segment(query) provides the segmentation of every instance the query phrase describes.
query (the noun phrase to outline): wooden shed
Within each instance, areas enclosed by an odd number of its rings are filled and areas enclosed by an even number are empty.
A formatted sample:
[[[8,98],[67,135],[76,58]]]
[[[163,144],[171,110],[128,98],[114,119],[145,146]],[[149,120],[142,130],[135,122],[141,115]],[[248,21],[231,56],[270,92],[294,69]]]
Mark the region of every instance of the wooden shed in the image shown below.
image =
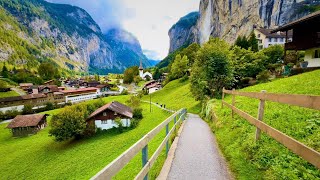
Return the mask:
[[[35,134],[42,129],[44,129],[47,125],[46,117],[49,115],[41,114],[35,114],[31,115],[19,115],[15,117],[12,121],[7,127],[7,128],[11,129],[12,133],[14,137],[26,136],[31,134]]]

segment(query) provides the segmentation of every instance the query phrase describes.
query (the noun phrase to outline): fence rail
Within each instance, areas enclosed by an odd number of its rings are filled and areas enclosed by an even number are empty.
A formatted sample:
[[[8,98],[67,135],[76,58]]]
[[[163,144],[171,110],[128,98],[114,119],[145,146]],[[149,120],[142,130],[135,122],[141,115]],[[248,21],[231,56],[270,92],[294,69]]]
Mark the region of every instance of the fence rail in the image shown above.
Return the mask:
[[[187,112],[186,109],[182,109],[172,115],[163,122],[148,133],[117,158],[99,172],[95,176],[90,179],[94,180],[107,179],[111,179],[115,175],[137,154],[142,150],[142,169],[139,173],[134,179],[148,179],[148,173],[154,163],[158,157],[165,146],[166,146],[166,152],[168,155],[169,147],[169,140],[172,133],[176,130],[177,126],[180,122],[184,120]],[[150,159],[148,161],[148,144],[163,128],[166,128],[166,136]],[[174,125],[169,132],[169,123],[174,120]]]
[[[285,104],[293,105],[313,109],[320,110],[320,96],[291,95],[287,94],[278,94],[266,93],[266,91],[262,91],[261,93],[241,92],[233,90],[232,91],[223,89],[222,108],[224,105],[233,110],[232,111],[232,115],[236,113],[243,118],[245,118],[248,122],[257,127],[256,132],[256,140],[260,139],[260,131],[264,132],[270,136],[307,161],[312,164],[316,167],[320,169],[320,153],[289,136],[270,126],[263,122],[262,123],[264,112],[264,105],[265,101],[270,101],[277,102]],[[261,99],[260,100],[258,111],[258,118],[253,117],[247,113],[235,107],[235,97],[236,95],[248,97],[257,99]],[[233,95],[232,100],[232,105],[224,101],[225,94],[229,94]]]

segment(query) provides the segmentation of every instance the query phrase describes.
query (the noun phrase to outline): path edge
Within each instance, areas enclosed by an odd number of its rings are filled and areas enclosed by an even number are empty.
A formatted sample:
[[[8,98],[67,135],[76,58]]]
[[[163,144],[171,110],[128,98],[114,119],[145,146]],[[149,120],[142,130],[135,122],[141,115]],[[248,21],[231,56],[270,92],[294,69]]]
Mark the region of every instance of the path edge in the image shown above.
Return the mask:
[[[180,137],[181,134],[183,129],[186,122],[186,119],[181,125],[180,129],[179,129],[178,133],[173,142],[168,153],[168,155],[162,168],[159,175],[156,179],[157,180],[166,180],[168,176],[171,169],[172,163],[174,159],[176,150],[177,148]]]

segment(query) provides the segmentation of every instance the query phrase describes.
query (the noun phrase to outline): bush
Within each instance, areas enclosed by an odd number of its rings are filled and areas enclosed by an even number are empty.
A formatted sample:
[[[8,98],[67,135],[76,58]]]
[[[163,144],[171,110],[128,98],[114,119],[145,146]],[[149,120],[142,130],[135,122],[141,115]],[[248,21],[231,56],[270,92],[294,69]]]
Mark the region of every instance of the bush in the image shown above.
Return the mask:
[[[269,81],[270,76],[270,72],[268,70],[264,70],[266,71],[263,71],[257,75],[256,79],[260,82],[265,82]]]
[[[315,70],[320,69],[320,67],[310,67],[308,68],[295,68],[291,69],[290,74],[290,76],[301,74],[306,72],[310,72]]]
[[[141,108],[136,108],[134,109],[133,110],[133,118],[140,120],[143,118],[143,114],[142,113],[143,109]]]
[[[119,133],[122,133],[124,131],[124,127],[120,118],[117,118],[114,120],[117,126],[118,126],[117,129]]]
[[[33,108],[32,110],[33,106],[30,104],[26,104],[25,106],[24,104],[23,113],[24,114],[30,114],[34,113]]]
[[[186,74],[178,81],[181,83],[187,81],[189,78],[187,74]]]
[[[130,128],[134,129],[135,128],[137,127],[140,121],[141,120],[136,119],[132,119],[130,124]]]
[[[47,102],[46,105],[45,111],[46,110],[47,111],[55,109],[55,105],[51,102]]]
[[[77,139],[83,137],[85,133],[87,128],[86,123],[86,119],[88,115],[87,107],[84,105],[76,105],[78,106],[73,106],[64,108],[59,114],[53,116],[51,121],[50,124],[51,128],[49,132],[49,136],[54,136],[56,141],[63,141],[75,138]]]
[[[121,93],[121,95],[128,95],[128,93],[129,95],[128,90],[123,90]]]

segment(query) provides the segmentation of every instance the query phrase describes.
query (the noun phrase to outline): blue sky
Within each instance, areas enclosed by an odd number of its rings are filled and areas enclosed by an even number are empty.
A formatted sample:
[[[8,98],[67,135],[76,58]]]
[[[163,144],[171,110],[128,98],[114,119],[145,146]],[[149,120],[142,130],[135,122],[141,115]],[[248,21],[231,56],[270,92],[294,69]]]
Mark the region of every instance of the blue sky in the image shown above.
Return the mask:
[[[46,1],[57,3],[69,4],[81,7],[87,11],[99,25],[104,32],[113,27],[120,27],[130,32],[136,36],[140,42],[145,53],[150,59],[163,59],[168,54],[169,44],[168,29],[174,24],[183,16],[193,11],[197,11],[199,8],[199,0],[48,0]]]

